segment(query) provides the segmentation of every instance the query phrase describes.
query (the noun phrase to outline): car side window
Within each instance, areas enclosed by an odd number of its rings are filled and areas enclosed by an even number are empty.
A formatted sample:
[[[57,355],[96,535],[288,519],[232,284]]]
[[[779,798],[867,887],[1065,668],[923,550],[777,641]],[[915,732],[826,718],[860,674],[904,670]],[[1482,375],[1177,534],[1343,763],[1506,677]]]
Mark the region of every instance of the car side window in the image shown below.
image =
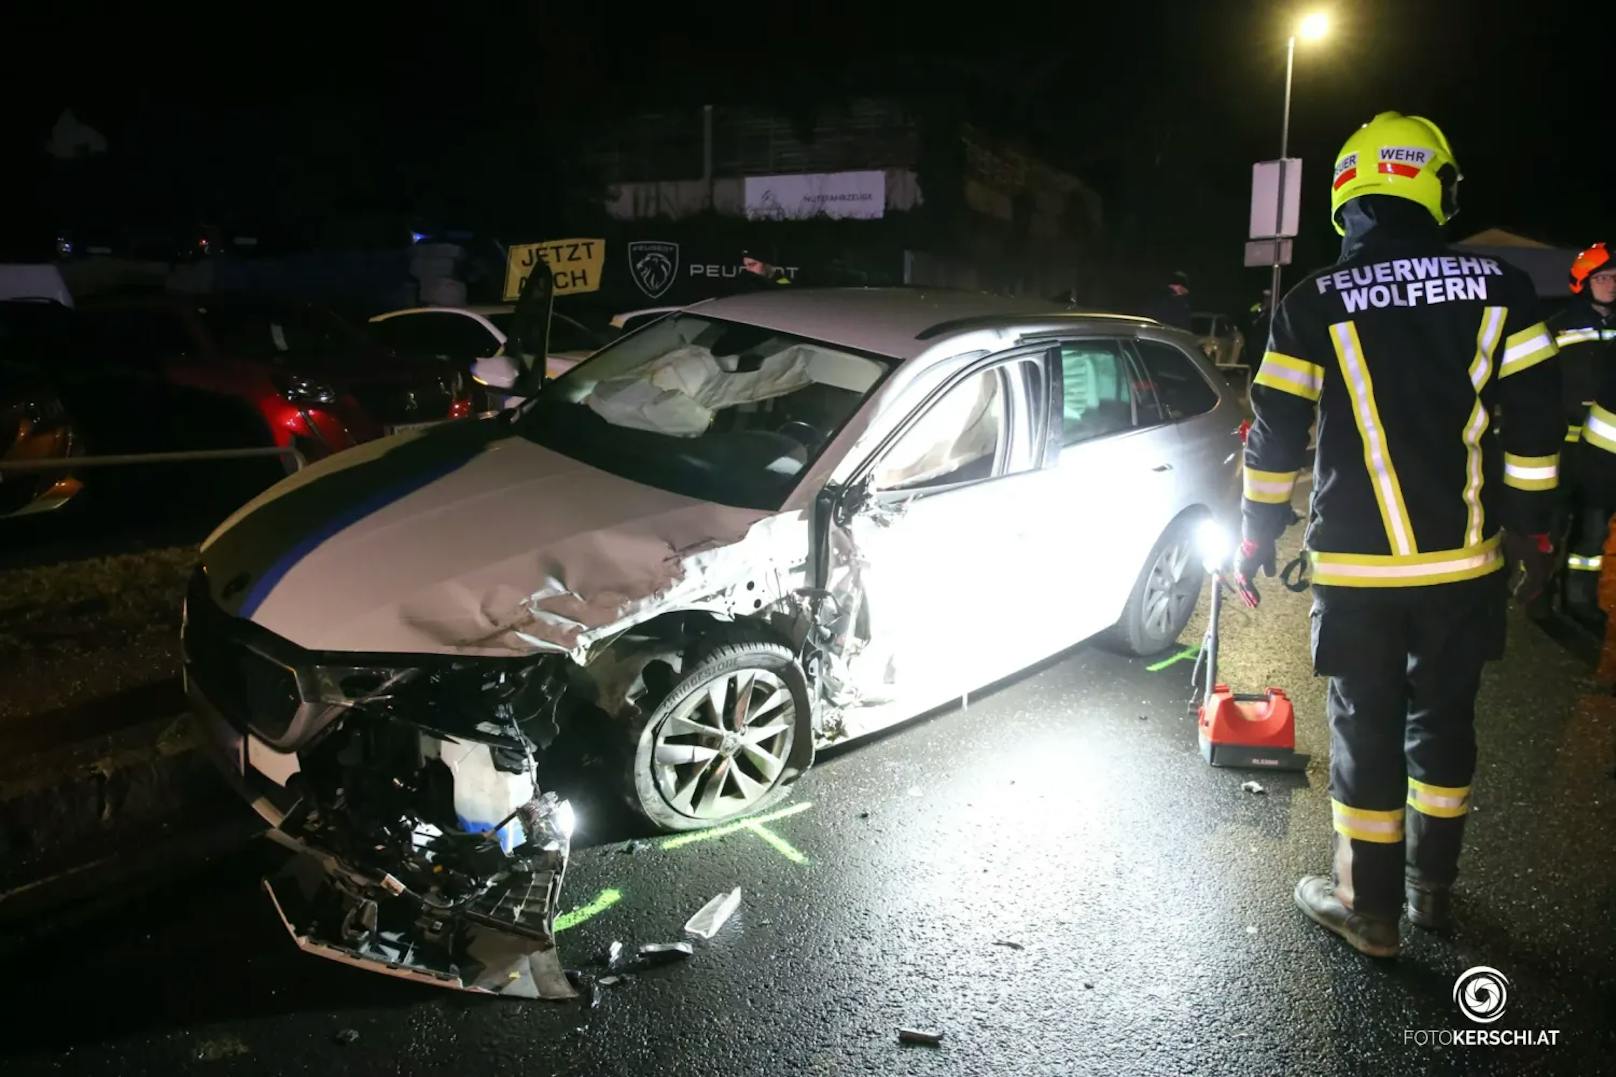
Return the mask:
[[[152,369],[165,361],[192,356],[196,351],[195,343],[179,314],[165,310],[109,309],[87,313],[84,319],[84,333],[81,340],[86,360],[99,365]]]
[[[1060,349],[1063,384],[1062,417],[1062,445],[1070,445],[1130,429],[1150,421],[1149,409],[1136,407],[1136,390],[1132,367],[1120,340],[1083,340],[1062,342]]]
[[[1207,413],[1217,405],[1220,396],[1202,375],[1198,366],[1184,353],[1169,344],[1148,340],[1138,340],[1137,346],[1148,379],[1152,385],[1169,422]]]
[[[948,390],[895,442],[878,463],[871,478],[876,491],[920,491],[978,481],[1031,468],[1031,453],[1023,453],[1021,460],[1011,459],[1010,398],[1013,391],[1025,392],[1038,382],[1038,364],[1029,360],[1018,360],[978,372]]]
[[[464,361],[495,354],[500,348],[498,340],[476,320],[457,314],[427,312],[423,313],[400,315],[371,325],[373,336],[400,357],[407,359],[447,359]]]

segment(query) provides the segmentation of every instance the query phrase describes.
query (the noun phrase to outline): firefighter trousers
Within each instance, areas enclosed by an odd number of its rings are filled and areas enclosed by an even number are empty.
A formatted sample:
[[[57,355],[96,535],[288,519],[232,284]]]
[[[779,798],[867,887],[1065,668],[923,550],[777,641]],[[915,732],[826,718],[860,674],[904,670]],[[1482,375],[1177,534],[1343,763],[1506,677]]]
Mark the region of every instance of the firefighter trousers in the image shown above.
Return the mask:
[[[1314,671],[1329,678],[1327,706],[1332,738],[1330,780],[1335,841],[1334,872],[1337,898],[1363,915],[1397,918],[1402,905],[1405,880],[1427,887],[1450,887],[1455,879],[1475,764],[1475,702],[1483,664],[1503,655],[1506,574],[1499,572],[1475,581],[1402,588],[1315,587],[1312,617]]]

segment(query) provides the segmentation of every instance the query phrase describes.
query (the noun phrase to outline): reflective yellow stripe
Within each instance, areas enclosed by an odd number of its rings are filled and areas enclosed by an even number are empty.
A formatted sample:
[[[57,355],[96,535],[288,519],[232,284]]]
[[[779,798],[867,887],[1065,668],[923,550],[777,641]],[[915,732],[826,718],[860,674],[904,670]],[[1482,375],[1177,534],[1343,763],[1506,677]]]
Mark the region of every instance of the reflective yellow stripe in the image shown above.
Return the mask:
[[[1244,470],[1243,486],[1245,498],[1255,502],[1271,504],[1283,504],[1289,502],[1298,475],[1297,471],[1282,473],[1264,471],[1247,467]]]
[[[1463,433],[1467,456],[1467,481],[1463,496],[1466,504],[1468,518],[1465,541],[1467,545],[1473,545],[1480,541],[1484,518],[1480,494],[1483,482],[1483,458],[1479,443],[1489,424],[1489,416],[1478,395]]]
[[[1391,459],[1378,409],[1375,401],[1372,381],[1354,323],[1347,321],[1330,326],[1332,341],[1353,406],[1353,412],[1364,448],[1364,457],[1388,539],[1388,545],[1396,554],[1405,556],[1419,553],[1396,471]]]
[[[1596,404],[1591,408],[1582,430],[1582,441],[1608,452],[1616,453],[1616,415]]]
[[[1394,844],[1403,841],[1404,809],[1384,811],[1353,808],[1332,798],[1332,815],[1334,830],[1351,838],[1370,842]]]
[[[1468,810],[1471,787],[1443,787],[1433,785],[1409,778],[1407,805],[1425,815],[1442,818],[1456,818],[1464,816]]]
[[[1468,373],[1477,396],[1462,434],[1467,456],[1467,481],[1463,496],[1467,507],[1466,546],[1481,542],[1484,517],[1480,495],[1484,480],[1483,458],[1480,443],[1490,421],[1487,411],[1482,405],[1481,393],[1491,374],[1494,354],[1507,312],[1505,307],[1484,307],[1478,330],[1476,352]]]
[[[1579,425],[1569,425],[1564,440],[1569,443],[1576,443],[1580,441],[1583,428]]]
[[[1590,327],[1563,331],[1555,335],[1556,345],[1561,348],[1579,343],[1596,341],[1600,339],[1600,331]]]
[[[1530,491],[1552,490],[1558,486],[1558,454],[1535,457],[1519,456],[1506,452],[1504,456],[1504,484],[1513,488]]]
[[[1553,337],[1543,323],[1539,322],[1506,338],[1504,351],[1499,371],[1499,378],[1511,376],[1551,357],[1559,351]]]
[[[1264,356],[1260,369],[1254,381],[1259,385],[1296,395],[1315,403],[1322,393],[1324,368],[1308,361],[1273,351],[1267,351]]]
[[[1495,535],[1481,543],[1463,549],[1412,555],[1372,555],[1310,551],[1315,584],[1358,587],[1397,587],[1430,585],[1480,577],[1501,569],[1504,563],[1499,547],[1499,536]]]
[[[1567,567],[1572,570],[1585,571],[1600,571],[1602,567],[1602,556],[1587,556],[1572,554],[1567,557]]]
[[[1492,371],[1495,351],[1507,312],[1506,307],[1484,307],[1478,330],[1476,353],[1468,372],[1474,389],[1479,394],[1485,385]]]

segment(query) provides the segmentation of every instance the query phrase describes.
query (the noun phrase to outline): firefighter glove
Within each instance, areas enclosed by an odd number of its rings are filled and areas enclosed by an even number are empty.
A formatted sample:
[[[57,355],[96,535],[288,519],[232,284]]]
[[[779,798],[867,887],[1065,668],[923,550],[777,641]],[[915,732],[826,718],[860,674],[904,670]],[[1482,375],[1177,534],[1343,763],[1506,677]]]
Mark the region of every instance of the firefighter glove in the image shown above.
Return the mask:
[[[1548,534],[1527,535],[1505,530],[1503,534],[1503,544],[1511,577],[1509,590],[1518,603],[1525,605],[1534,601],[1542,594],[1552,567],[1553,546]]]
[[[1237,552],[1235,564],[1235,585],[1241,599],[1248,608],[1256,609],[1262,600],[1255,581],[1259,568],[1270,578],[1275,575],[1276,549],[1274,540],[1259,541],[1247,538],[1242,543]]]

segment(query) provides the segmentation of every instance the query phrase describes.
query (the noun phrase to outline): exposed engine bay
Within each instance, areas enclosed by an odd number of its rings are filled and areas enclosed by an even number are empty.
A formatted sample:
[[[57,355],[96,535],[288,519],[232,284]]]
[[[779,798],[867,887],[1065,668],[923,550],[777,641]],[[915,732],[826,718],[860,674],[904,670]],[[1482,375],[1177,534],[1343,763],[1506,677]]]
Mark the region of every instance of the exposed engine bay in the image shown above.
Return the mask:
[[[455,661],[411,670],[305,665],[286,653],[264,654],[263,640],[235,640],[196,587],[187,606],[185,637],[192,699],[226,712],[263,713],[263,698],[317,698],[293,711],[276,748],[257,735],[220,745],[228,771],[239,776],[260,813],[275,824],[271,838],[300,855],[264,885],[299,947],[322,956],[444,986],[554,1000],[574,997],[556,954],[553,927],[573,829],[572,806],[538,787],[536,758],[557,735],[556,712],[562,692],[555,658],[520,663]],[[274,736],[261,720],[244,725]]]

